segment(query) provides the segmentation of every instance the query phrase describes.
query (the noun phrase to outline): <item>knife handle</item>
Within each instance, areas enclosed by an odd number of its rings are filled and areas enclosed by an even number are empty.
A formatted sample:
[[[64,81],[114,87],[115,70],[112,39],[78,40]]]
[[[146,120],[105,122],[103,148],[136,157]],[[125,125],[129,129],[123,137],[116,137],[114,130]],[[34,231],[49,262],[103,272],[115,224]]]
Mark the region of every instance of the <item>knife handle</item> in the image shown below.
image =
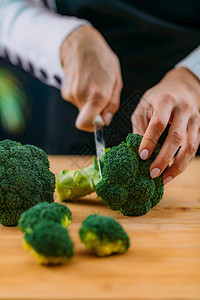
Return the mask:
[[[98,115],[97,115],[93,121],[93,125],[95,125],[99,127],[103,127],[105,124],[103,119],[100,114]]]

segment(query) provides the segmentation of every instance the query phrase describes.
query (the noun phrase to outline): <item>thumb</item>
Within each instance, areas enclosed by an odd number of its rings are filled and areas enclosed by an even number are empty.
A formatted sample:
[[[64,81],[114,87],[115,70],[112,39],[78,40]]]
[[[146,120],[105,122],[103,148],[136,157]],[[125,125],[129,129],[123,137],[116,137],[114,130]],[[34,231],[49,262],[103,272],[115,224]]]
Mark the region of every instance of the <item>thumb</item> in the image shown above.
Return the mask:
[[[102,112],[102,116],[106,125],[108,126],[111,122],[113,117],[119,108],[120,104],[120,95],[121,89],[117,88],[119,89],[116,88],[110,101]]]
[[[94,127],[93,122],[95,118],[98,114],[101,114],[102,110],[103,110],[107,103],[101,99],[102,100],[97,103],[95,100],[95,103],[91,101],[86,102],[85,104],[80,111],[76,120],[76,122],[75,124],[78,129],[85,131],[92,132],[94,131]]]

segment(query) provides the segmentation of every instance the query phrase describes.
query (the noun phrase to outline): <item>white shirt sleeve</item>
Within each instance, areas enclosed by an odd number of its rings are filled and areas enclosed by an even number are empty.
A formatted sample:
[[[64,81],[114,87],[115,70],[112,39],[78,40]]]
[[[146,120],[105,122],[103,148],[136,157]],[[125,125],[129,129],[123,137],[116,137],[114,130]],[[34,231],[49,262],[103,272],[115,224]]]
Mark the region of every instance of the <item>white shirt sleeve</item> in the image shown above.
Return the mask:
[[[60,15],[45,8],[30,0],[0,0],[0,56],[4,57],[5,56],[14,64],[21,62],[23,68],[27,71],[31,70],[37,78],[49,85],[59,88],[64,80],[64,74],[60,58],[60,48],[65,38],[72,32],[82,25],[89,24],[86,20],[79,19],[75,17],[65,16]]]
[[[181,61],[175,65],[175,68],[182,67],[184,67],[188,69],[196,75],[196,77],[200,79],[200,46],[193,51],[185,58]]]

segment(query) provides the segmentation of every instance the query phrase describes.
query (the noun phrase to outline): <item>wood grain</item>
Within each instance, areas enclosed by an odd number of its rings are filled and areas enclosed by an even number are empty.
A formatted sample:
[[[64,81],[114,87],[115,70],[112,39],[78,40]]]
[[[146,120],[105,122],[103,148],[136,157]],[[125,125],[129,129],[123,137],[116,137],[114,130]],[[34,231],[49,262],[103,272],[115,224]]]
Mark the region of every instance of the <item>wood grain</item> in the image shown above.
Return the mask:
[[[37,265],[31,255],[23,250],[21,245],[22,233],[15,227],[11,228],[0,226],[0,299],[18,299],[22,300],[29,299],[56,299],[124,299],[157,299],[161,300],[174,299],[200,299],[200,159],[195,158],[185,172],[165,187],[164,199],[146,215],[139,217],[126,217],[107,208],[97,199],[95,193],[68,205],[73,215],[73,221],[69,228],[71,236],[75,244],[75,255],[69,263],[63,266],[49,267]],[[125,255],[100,258],[94,256],[79,242],[78,231],[84,218],[91,213],[97,213],[114,217],[124,226],[131,239],[131,248]],[[56,173],[65,168],[73,169],[90,163],[91,157],[78,157],[50,156],[51,169]]]

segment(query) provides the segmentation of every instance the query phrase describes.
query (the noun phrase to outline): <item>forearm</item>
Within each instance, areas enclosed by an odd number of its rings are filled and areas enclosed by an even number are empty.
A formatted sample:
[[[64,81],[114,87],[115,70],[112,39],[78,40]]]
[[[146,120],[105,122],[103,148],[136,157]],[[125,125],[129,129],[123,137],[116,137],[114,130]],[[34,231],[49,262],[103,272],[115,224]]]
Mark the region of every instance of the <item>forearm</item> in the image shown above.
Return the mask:
[[[44,8],[36,6],[33,1],[17,0],[0,0],[0,55],[3,57],[6,53],[12,64],[17,64],[20,60],[24,69],[28,72],[32,67],[35,76],[42,81],[48,84],[59,88],[60,84],[59,81],[64,79],[64,74],[60,58],[60,48],[65,38],[80,26],[85,24],[88,22],[73,17],[63,16],[51,12]]]
[[[176,64],[175,68],[182,67],[184,67],[188,69],[200,80],[200,46],[199,46],[186,57],[183,60]]]

